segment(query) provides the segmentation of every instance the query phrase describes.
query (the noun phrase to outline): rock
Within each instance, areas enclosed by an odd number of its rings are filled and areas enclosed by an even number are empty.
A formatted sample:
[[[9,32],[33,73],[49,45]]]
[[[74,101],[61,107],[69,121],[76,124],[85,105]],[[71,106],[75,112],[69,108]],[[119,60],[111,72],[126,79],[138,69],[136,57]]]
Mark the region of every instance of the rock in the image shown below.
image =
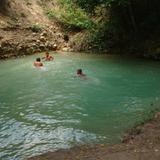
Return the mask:
[[[156,113],[155,117],[156,119],[160,118],[160,112]]]
[[[57,44],[53,44],[51,49],[54,51],[56,51],[58,47]]]
[[[62,38],[63,37],[61,33],[57,33],[56,35],[58,38]]]
[[[39,48],[40,50],[44,50],[45,49],[45,45],[41,44],[40,43]]]
[[[69,48],[65,47],[61,49],[63,50],[61,51],[68,52],[69,50]]]
[[[45,44],[46,48],[47,47],[51,45],[49,41],[46,41]]]
[[[36,47],[37,46],[34,42],[32,45],[32,47]]]
[[[40,39],[40,41],[45,42],[46,40],[47,39],[43,36],[41,36]]]
[[[47,35],[47,31],[44,31],[39,35],[42,36],[46,37]]]
[[[49,26],[49,29],[52,29],[50,30],[54,29],[53,26]]]
[[[42,42],[40,40],[36,40],[36,43],[40,44],[38,43]]]
[[[39,47],[35,52],[41,52],[42,51]]]
[[[17,46],[17,51],[23,50],[22,49],[22,47],[21,46]]]
[[[34,36],[37,35],[35,32],[31,34]]]
[[[100,144],[100,147],[105,147],[105,145],[104,144]]]
[[[53,44],[52,44],[48,41],[45,43],[45,47],[49,49],[52,49]]]
[[[27,47],[26,51],[29,55],[30,54],[34,53],[34,48],[32,47],[28,48]]]
[[[54,32],[50,30],[49,29],[50,35],[53,35]]]
[[[160,151],[158,149],[154,149],[155,153],[156,152]]]

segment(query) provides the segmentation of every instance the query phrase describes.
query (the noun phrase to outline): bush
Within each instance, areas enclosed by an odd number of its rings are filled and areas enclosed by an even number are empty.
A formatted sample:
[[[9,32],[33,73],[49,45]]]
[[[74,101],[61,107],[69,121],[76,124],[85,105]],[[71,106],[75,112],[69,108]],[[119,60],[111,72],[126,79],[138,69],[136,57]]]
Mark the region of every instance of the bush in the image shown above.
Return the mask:
[[[82,9],[78,7],[70,1],[69,2],[65,0],[59,0],[60,6],[57,10],[49,10],[47,13],[47,14],[49,18],[53,18],[58,19],[56,20],[65,26],[65,27],[69,29],[73,28],[86,29],[92,30],[96,25],[88,16]]]
[[[31,26],[31,30],[34,32],[40,32],[42,30],[42,26],[38,24],[34,24]]]

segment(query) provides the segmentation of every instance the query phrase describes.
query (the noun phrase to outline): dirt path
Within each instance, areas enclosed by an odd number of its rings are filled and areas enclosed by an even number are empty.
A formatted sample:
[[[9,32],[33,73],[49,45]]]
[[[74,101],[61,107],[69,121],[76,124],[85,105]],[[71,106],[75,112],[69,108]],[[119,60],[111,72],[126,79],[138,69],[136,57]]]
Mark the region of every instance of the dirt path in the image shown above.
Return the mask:
[[[122,143],[121,144],[113,145],[114,146],[99,144],[100,145],[89,146],[85,146],[75,147],[68,150],[61,150],[54,152],[49,152],[45,154],[38,156],[33,157],[28,159],[29,160],[160,160],[160,113],[157,113],[154,118],[150,121],[141,126],[139,126],[131,130],[124,138]]]

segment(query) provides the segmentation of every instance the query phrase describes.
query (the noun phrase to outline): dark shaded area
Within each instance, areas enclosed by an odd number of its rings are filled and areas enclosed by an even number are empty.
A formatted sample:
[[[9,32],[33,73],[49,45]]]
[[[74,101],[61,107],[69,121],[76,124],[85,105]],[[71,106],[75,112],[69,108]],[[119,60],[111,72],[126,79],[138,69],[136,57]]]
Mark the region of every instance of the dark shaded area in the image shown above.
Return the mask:
[[[75,0],[80,7],[86,10],[86,12],[92,10],[93,13],[95,7],[103,4],[108,12],[107,11],[108,15],[103,20],[103,27],[99,28],[93,39],[91,40],[91,44],[95,43],[94,44],[94,48],[101,49],[105,49],[109,50],[118,49],[121,53],[125,51],[133,53],[138,52],[150,52],[159,51],[155,54],[160,54],[160,46],[156,46],[160,41],[159,35],[160,36],[160,0],[151,0],[153,1],[147,0],[104,0],[98,1],[88,0]]]
[[[69,36],[68,35],[64,35],[63,39],[64,39],[65,42],[68,42],[69,40]]]
[[[131,32],[144,31],[149,30],[153,28],[158,28],[158,27],[160,24],[160,1],[158,0],[151,0],[153,1],[147,0],[100,0],[72,0],[76,3],[82,8],[89,12],[94,12],[94,8],[97,6],[102,4],[106,6],[106,9],[110,11],[110,18],[111,23],[114,23],[115,27],[121,27],[118,29],[122,29],[128,31],[126,32]]]
[[[6,14],[8,2],[8,0],[0,0],[0,13],[5,14]]]
[[[88,12],[93,13],[95,6],[96,6],[102,3],[104,1],[102,0],[72,0],[82,8],[84,9]]]
[[[150,0],[140,0],[142,1],[136,0],[128,0],[127,2],[129,3],[120,5],[115,2],[111,4],[111,20],[112,20],[116,21],[121,30],[125,31],[125,32],[137,34],[147,32],[152,33],[150,32],[154,33],[154,31],[159,29],[160,25],[160,11],[159,13],[160,7],[160,1],[156,0],[148,1]]]
[[[107,30],[106,31],[106,35],[108,35],[108,32],[112,35],[110,40],[107,36],[103,38],[107,41],[112,41],[111,45],[114,45],[110,47],[118,48],[121,50],[125,50],[132,53],[141,52],[142,54],[146,54],[146,52],[154,52],[156,51],[158,46],[155,45],[159,43],[160,27],[160,1],[156,0],[151,1],[147,0],[129,0],[125,2],[127,3],[121,3],[121,5],[115,2],[111,4],[111,15],[109,24],[111,27]],[[159,58],[158,54],[156,53]],[[153,48],[155,49],[150,49]]]

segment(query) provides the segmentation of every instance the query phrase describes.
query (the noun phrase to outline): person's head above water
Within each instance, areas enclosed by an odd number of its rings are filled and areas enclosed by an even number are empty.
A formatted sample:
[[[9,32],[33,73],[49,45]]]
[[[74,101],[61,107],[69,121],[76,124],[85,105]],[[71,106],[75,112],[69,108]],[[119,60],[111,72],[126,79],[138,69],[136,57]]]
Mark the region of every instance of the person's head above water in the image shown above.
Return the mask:
[[[54,59],[53,55],[52,57],[48,51],[45,53],[45,57],[41,58],[44,59],[47,61],[52,61]]]
[[[41,58],[37,57],[39,58],[36,58],[36,60],[33,65],[36,67],[42,67],[43,65],[42,61],[41,63]]]
[[[83,73],[82,69],[77,69],[77,76],[80,77],[86,77],[86,74]]]
[[[77,69],[77,74],[81,74],[80,75],[82,74],[82,69]]]
[[[38,57],[37,59],[36,57],[36,61],[39,62],[42,60]]]

